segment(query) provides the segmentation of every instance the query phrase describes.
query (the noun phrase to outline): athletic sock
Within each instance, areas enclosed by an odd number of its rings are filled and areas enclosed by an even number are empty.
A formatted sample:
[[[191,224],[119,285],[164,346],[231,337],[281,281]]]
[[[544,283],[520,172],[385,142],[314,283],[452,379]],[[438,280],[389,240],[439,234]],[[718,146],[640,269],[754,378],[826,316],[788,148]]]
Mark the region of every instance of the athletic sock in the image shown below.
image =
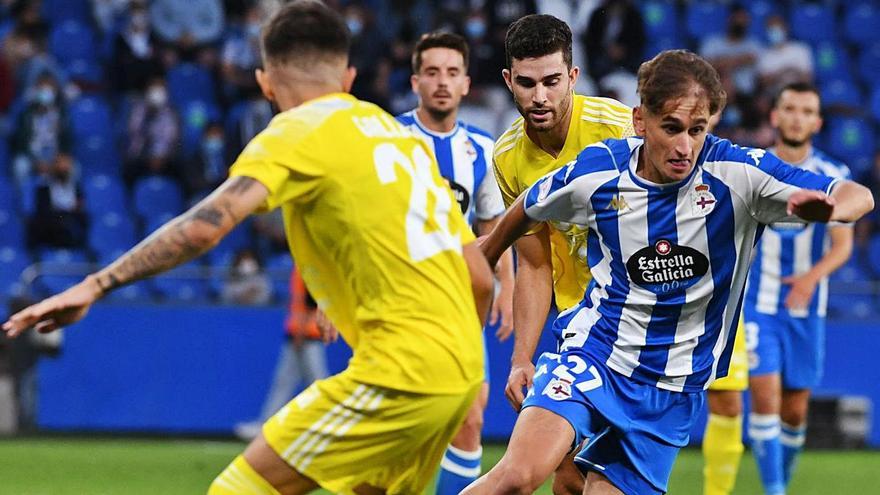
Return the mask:
[[[791,475],[796,464],[797,460],[805,442],[806,432],[806,423],[799,426],[793,426],[783,422],[781,425],[781,431],[780,440],[782,447],[783,468],[784,482],[786,487],[791,479]]]
[[[778,415],[765,415],[752,413],[749,418],[748,434],[752,444],[753,453],[757,463],[765,495],[780,495],[785,493],[785,488],[782,464],[782,451],[780,439],[780,419]]]
[[[481,475],[481,464],[482,448],[472,452],[465,451],[449,445],[441,462],[441,468],[437,484],[436,495],[457,495]]]
[[[209,488],[208,495],[281,495],[278,491],[255,471],[246,461],[241,454],[234,459],[234,460],[221,474],[217,476]]]
[[[735,483],[739,465],[744,449],[742,442],[742,416],[730,417],[713,414],[710,414],[708,420],[702,447],[705,465],[704,470],[704,495],[727,495],[731,493]]]

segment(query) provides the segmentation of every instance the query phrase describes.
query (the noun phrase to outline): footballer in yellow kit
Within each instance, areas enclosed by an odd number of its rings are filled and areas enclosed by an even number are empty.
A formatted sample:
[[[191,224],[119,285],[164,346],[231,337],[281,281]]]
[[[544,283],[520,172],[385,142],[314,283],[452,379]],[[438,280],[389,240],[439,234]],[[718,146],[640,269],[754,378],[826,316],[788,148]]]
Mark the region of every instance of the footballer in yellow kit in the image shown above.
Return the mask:
[[[611,138],[619,138],[633,135],[631,109],[615,100],[601,97],[590,97],[574,94],[572,98],[572,114],[564,147],[555,158],[536,145],[526,134],[526,123],[522,117],[518,118],[496,142],[494,157],[495,174],[506,206],[510,206],[520,194],[544,176],[575,159],[583,148],[596,142]],[[551,256],[554,293],[559,310],[571,307],[580,302],[591,278],[586,258],[586,231],[576,226],[555,224],[550,231]]]
[[[263,432],[269,444],[289,464],[334,492],[347,493],[360,482],[387,488],[388,493],[417,493],[428,481],[483,380],[482,335],[461,250],[462,238],[473,239],[427,149],[392,117],[374,105],[345,94],[331,94],[280,114],[247,146],[230,170],[230,176],[244,175],[256,179],[271,191],[263,209],[282,208],[291,250],[312,295],[352,348],[354,356],[342,374],[316,382],[266,423]],[[437,424],[447,425],[438,434]]]

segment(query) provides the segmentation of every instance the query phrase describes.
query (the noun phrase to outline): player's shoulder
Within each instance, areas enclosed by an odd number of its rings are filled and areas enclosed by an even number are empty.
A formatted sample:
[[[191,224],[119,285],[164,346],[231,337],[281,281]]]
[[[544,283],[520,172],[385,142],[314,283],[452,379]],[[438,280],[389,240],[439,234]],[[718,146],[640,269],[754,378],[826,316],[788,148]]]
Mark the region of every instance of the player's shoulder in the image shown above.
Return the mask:
[[[416,123],[415,110],[410,110],[410,111],[402,113],[394,117],[396,120],[403,125],[409,127],[417,124]]]
[[[630,107],[612,98],[580,95],[575,94],[575,108],[580,107],[579,116],[581,120],[589,123],[616,127],[624,129],[630,127],[632,116]]]
[[[494,152],[493,154],[496,164],[506,163],[514,155],[508,152],[516,148],[525,135],[524,126],[524,121],[523,117],[518,117],[501,135],[495,142]]]
[[[493,150],[494,144],[495,143],[494,139],[490,133],[479,127],[460,121],[459,120],[459,125],[469,139],[473,141],[478,146],[489,151]]]
[[[702,161],[704,165],[713,164],[723,164],[730,165],[735,164],[759,167],[763,161],[765,156],[772,156],[767,150],[760,148],[754,148],[735,144],[727,139],[718,137],[708,133],[701,154],[704,159],[697,161]]]
[[[849,167],[841,161],[829,155],[823,151],[814,147],[813,150],[812,161],[816,172],[830,177],[839,178],[848,178],[852,175]]]
[[[618,139],[608,139],[586,146],[578,155],[574,162],[578,175],[582,175],[600,172],[621,172],[627,169],[633,150],[642,144],[643,139],[636,137]]]

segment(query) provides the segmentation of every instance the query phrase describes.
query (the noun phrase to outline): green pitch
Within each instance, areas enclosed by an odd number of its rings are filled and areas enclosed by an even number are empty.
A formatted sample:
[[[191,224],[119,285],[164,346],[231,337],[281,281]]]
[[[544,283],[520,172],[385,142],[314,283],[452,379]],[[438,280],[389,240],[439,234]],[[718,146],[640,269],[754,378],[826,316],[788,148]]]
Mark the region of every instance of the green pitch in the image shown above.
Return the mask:
[[[127,439],[89,439],[60,437],[55,438],[0,439],[0,494],[31,495],[78,495],[197,494],[204,493],[213,478],[245,445],[230,441]],[[790,491],[799,495],[874,493],[880,489],[880,451],[808,451],[802,458]],[[673,473],[670,489],[672,495],[699,495],[701,491],[701,477],[702,461],[698,450],[688,449],[680,455]],[[747,454],[743,459],[735,494],[755,494],[761,492],[753,459]],[[486,447],[485,466],[493,465],[503,452],[503,445]],[[550,494],[550,489],[546,487],[537,493]]]

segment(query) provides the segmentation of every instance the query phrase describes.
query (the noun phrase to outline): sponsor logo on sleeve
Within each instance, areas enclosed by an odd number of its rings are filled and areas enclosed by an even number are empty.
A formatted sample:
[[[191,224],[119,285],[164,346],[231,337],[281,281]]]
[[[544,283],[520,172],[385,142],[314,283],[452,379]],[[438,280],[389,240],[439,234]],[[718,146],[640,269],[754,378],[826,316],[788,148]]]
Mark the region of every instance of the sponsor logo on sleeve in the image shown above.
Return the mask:
[[[636,284],[656,294],[663,294],[676,290],[683,290],[695,284],[708,272],[709,264],[708,258],[697,250],[687,246],[677,245],[666,239],[660,239],[652,246],[648,246],[638,250],[627,260],[626,265],[631,280]]]

